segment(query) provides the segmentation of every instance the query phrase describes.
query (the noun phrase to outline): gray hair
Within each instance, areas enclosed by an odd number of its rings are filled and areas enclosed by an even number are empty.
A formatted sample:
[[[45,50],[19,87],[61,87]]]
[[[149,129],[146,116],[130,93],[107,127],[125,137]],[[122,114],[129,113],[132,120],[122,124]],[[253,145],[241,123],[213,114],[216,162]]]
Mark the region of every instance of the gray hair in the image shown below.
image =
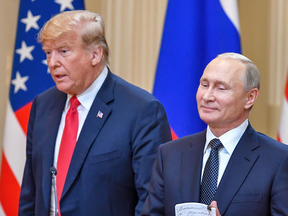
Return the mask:
[[[219,55],[216,57],[223,58],[234,59],[239,61],[243,63],[246,67],[244,75],[242,77],[243,84],[244,86],[244,91],[247,92],[252,89],[255,88],[260,89],[260,77],[258,69],[254,63],[251,60],[244,56],[240,54],[236,53],[224,53]]]

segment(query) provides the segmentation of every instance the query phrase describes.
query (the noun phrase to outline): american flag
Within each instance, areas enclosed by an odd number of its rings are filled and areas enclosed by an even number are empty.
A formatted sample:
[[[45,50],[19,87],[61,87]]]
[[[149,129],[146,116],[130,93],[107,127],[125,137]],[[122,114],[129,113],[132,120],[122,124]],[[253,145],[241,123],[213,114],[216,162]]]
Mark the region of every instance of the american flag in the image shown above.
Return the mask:
[[[102,113],[104,112],[98,111],[97,118],[98,116],[101,120],[102,119],[104,114]]]
[[[35,96],[46,90],[54,85],[48,69],[45,53],[42,51],[41,44],[37,43],[37,35],[43,24],[47,21],[54,15],[67,10],[84,9],[84,4],[83,0],[21,0],[20,3],[16,37],[15,48],[9,98],[7,105],[6,118],[3,144],[2,159],[0,182],[0,215],[15,216],[18,214],[18,208],[20,191],[20,187],[22,180],[24,165],[26,157],[25,154],[27,127],[31,105]]]

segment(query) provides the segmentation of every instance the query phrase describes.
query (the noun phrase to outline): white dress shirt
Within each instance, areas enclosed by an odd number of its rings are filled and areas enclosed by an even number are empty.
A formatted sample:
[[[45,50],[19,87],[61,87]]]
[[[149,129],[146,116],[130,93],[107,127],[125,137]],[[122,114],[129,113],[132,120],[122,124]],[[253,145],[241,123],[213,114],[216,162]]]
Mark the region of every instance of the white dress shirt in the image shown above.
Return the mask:
[[[77,141],[79,136],[79,135],[84,124],[86,118],[94,100],[97,94],[105,80],[108,74],[108,68],[106,66],[97,78],[82,94],[78,95],[76,95],[77,98],[81,104],[79,105],[77,109],[79,118],[79,123],[77,135]],[[57,165],[58,157],[60,146],[61,141],[65,125],[65,121],[66,115],[70,107],[70,99],[73,95],[67,95],[67,98],[65,106],[62,114],[61,121],[59,127],[55,145],[53,166],[57,169]],[[55,216],[55,201],[54,186],[52,181],[51,197],[51,201],[50,216]],[[56,179],[57,181],[57,177],[56,175]]]
[[[210,154],[211,148],[212,147],[208,146],[209,142],[213,139],[216,138],[220,139],[220,140],[224,147],[219,149],[219,166],[218,177],[217,186],[218,186],[221,179],[228,163],[231,156],[234,150],[245,131],[248,125],[248,119],[246,119],[242,124],[235,128],[227,132],[219,137],[216,137],[211,131],[209,126],[207,127],[206,138],[206,142],[205,144],[203,157],[202,172],[201,179],[202,179],[206,163],[208,159]]]

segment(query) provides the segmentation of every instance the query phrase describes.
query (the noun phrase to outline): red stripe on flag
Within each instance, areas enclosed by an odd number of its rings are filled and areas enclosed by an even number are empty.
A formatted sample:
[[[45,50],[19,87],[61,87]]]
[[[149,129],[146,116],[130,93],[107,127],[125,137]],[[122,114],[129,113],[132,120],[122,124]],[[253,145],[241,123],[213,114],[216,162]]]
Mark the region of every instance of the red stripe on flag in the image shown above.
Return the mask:
[[[32,102],[31,102],[27,104],[15,112],[16,118],[18,119],[19,123],[21,126],[26,136],[27,132],[28,122],[30,113],[31,105],[32,107]]]
[[[282,142],[280,138],[280,136],[278,132],[277,134],[277,141]]]
[[[7,216],[17,216],[18,214],[18,209],[20,193],[20,186],[17,181],[8,163],[4,153],[2,153],[2,166],[1,170],[0,187],[0,201],[2,205],[4,211]]]
[[[171,129],[172,140],[174,140],[178,139],[178,137],[175,132],[174,132],[172,128]]]

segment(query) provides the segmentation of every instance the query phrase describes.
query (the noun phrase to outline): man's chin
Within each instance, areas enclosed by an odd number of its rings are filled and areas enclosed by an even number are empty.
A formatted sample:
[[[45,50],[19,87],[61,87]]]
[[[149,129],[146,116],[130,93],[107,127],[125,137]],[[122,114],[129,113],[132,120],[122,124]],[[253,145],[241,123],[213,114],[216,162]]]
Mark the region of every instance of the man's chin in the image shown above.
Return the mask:
[[[74,91],[70,91],[72,90],[66,86],[65,86],[62,84],[56,84],[56,86],[58,90],[67,94],[74,95],[73,92]]]
[[[217,119],[209,114],[204,114],[200,115],[201,120],[205,122],[206,124],[210,125],[218,121],[217,120]]]

